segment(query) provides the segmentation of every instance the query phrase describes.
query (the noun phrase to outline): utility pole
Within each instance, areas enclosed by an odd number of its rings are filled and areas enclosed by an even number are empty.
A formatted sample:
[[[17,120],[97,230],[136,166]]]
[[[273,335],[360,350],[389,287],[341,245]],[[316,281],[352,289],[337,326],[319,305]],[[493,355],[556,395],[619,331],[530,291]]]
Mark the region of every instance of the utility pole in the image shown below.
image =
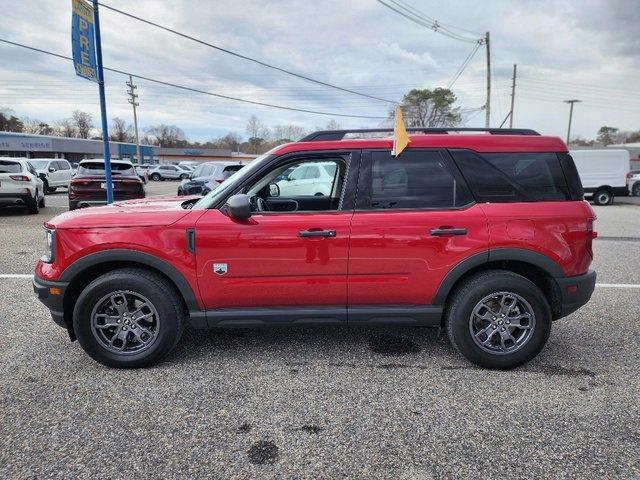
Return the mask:
[[[511,100],[510,115],[509,128],[513,128],[514,105],[515,97],[516,78],[517,66],[515,63],[513,66],[513,68],[512,87],[511,92]]]
[[[490,111],[491,89],[491,77],[490,54],[490,33],[486,32],[484,40],[486,47],[487,71],[487,95],[485,107],[486,112],[485,123],[485,128],[490,128]]]
[[[571,100],[566,100],[563,102],[570,104],[570,108],[569,119],[567,135],[566,141],[566,145],[568,146],[570,141],[570,135],[571,131],[572,119],[574,105],[575,103],[579,103],[582,101],[577,99],[573,99]]]
[[[142,164],[142,160],[140,148],[139,136],[138,131],[137,114],[136,107],[140,105],[135,99],[139,97],[135,92],[137,86],[133,84],[132,75],[129,75],[129,80],[126,84],[128,87],[127,93],[129,96],[128,102],[133,106],[134,127],[136,144],[136,152],[137,156],[138,164]]]

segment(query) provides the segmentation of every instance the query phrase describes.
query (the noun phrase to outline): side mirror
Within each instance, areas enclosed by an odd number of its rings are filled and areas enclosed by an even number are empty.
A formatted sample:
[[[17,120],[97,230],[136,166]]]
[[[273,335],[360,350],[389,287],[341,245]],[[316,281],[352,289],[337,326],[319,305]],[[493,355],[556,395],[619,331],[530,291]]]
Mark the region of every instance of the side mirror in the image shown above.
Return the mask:
[[[249,196],[242,194],[237,194],[232,196],[227,200],[226,205],[226,209],[228,214],[232,219],[239,220],[244,220],[248,219],[251,215],[251,207],[250,203]]]
[[[48,169],[49,173],[50,171],[51,173],[56,171],[56,168],[54,167],[49,167]]]
[[[279,197],[280,195],[280,188],[276,183],[273,183],[269,184],[269,196],[272,197]]]

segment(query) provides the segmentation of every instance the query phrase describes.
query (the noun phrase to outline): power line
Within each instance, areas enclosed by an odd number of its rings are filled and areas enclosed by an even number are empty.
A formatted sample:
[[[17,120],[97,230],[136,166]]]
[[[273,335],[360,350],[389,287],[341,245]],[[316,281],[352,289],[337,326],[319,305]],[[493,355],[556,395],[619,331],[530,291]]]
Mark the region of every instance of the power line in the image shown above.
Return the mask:
[[[111,68],[104,67],[105,70],[124,75],[130,75],[136,78],[161,85],[177,88],[182,90],[235,101],[256,105],[291,111],[321,115],[353,118],[370,119],[385,119],[388,117],[343,114],[291,107],[250,100],[219,94],[156,79],[142,75]],[[0,38],[0,42],[23,48],[67,60],[72,60],[72,58],[63,55]]]
[[[382,0],[375,0],[379,3],[416,24],[420,25],[450,38],[460,41],[470,43],[479,42],[478,38],[465,37],[442,27],[442,25],[436,20],[430,20],[423,18],[412,11],[411,7],[407,7],[394,0],[387,0],[394,3],[391,5]]]
[[[309,77],[253,58],[218,46],[181,32],[129,13],[118,9],[103,3],[99,2],[100,6],[120,14],[147,24],[200,44],[228,54],[257,64],[307,81],[352,94],[392,104],[396,104],[397,102],[383,98],[342,87]]]
[[[446,88],[450,89],[464,71],[479,48],[481,43],[476,43],[472,50],[469,54],[465,59],[452,78],[448,84]]]
[[[443,22],[440,22],[434,18],[429,16],[420,10],[401,0],[390,0],[397,5],[402,6],[407,10],[411,11],[417,16],[422,18],[430,22],[437,23],[442,29],[446,31],[450,31],[449,29],[444,27],[449,27],[452,29],[459,30],[470,34],[479,39],[482,35],[479,33],[475,32]]]

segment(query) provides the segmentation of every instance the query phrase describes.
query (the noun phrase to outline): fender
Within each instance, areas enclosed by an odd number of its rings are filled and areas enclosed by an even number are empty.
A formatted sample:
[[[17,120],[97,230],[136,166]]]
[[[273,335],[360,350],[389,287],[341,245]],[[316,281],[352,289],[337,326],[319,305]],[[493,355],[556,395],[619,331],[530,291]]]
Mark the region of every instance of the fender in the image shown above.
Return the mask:
[[[193,315],[200,310],[196,297],[191,287],[182,274],[174,267],[168,263],[150,254],[135,250],[123,249],[113,249],[93,253],[79,259],[64,270],[60,276],[59,281],[64,282],[71,282],[75,277],[86,269],[102,263],[106,263],[116,261],[133,262],[145,265],[155,269],[167,276],[176,286],[184,299],[190,314]]]
[[[509,248],[497,248],[475,254],[467,258],[455,266],[445,277],[441,283],[432,302],[433,305],[444,305],[447,297],[451,290],[460,278],[474,268],[489,262],[510,260],[519,261],[537,266],[546,272],[552,277],[557,278],[561,278],[565,277],[564,271],[557,263],[541,254],[527,249]]]

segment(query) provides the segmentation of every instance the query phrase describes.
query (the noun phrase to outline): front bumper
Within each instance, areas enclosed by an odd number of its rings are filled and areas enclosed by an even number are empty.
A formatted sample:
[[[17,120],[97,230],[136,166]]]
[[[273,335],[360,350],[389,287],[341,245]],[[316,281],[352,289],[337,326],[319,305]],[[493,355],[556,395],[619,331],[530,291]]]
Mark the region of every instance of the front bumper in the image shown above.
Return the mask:
[[[589,270],[586,274],[576,276],[559,278],[555,279],[560,291],[560,311],[557,318],[562,318],[576,311],[589,301],[595,288],[597,274],[594,270]]]
[[[33,284],[34,292],[38,298],[49,310],[55,323],[71,332],[64,318],[64,309],[63,305],[64,295],[68,286],[67,282],[46,281],[34,275]]]

